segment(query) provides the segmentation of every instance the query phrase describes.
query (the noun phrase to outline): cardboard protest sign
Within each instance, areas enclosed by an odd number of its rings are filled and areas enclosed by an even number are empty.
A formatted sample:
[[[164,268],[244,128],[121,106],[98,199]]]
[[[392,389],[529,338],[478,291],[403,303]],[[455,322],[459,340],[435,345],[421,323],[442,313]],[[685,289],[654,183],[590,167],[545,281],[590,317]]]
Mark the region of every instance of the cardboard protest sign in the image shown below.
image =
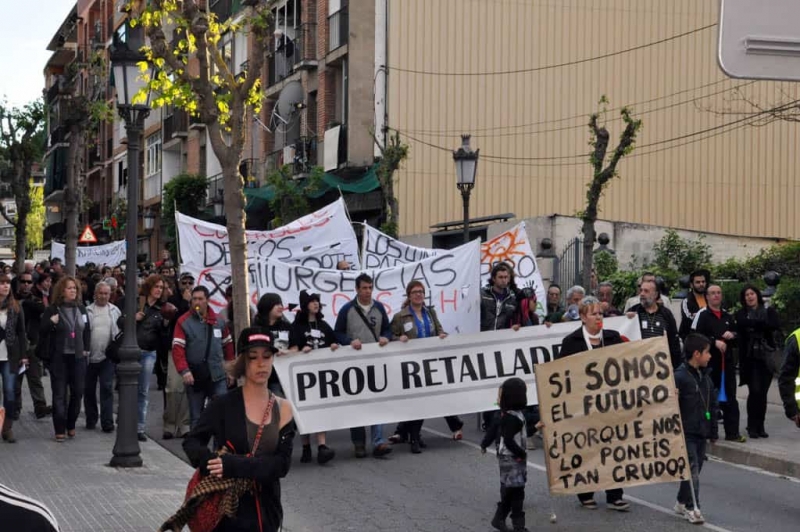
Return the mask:
[[[298,303],[301,290],[320,294],[325,317],[333,325],[340,308],[354,297],[356,292],[355,279],[363,272],[373,277],[373,298],[384,305],[390,317],[401,308],[406,298],[405,287],[411,280],[420,280],[426,287],[427,305],[434,307],[445,330],[451,334],[477,332],[479,328],[480,300],[479,261],[479,241],[475,241],[417,263],[399,265],[393,268],[342,271],[311,268],[297,263],[287,263],[275,260],[249,260],[248,264],[251,305],[256,306],[259,296],[269,292],[280,294],[285,306]],[[225,305],[224,291],[232,281],[229,269],[203,268],[189,265],[181,268],[194,274],[198,284],[209,288],[211,305],[218,309]]]
[[[533,374],[537,367],[556,358],[562,339],[576,328],[574,323],[561,323],[548,328],[544,326],[522,328],[518,331],[506,330],[451,336],[445,339],[431,338],[390,343],[381,348],[376,343],[364,344],[359,352],[346,346],[334,351],[323,349],[273,358],[273,363],[283,387],[295,410],[294,418],[303,434],[351,427],[492,410],[496,408],[497,388],[508,378],[515,376],[524,379],[529,387],[529,404],[538,404]],[[638,319],[622,317],[607,320],[608,326],[638,339],[640,331]]]
[[[588,351],[537,366],[536,378],[541,418],[544,424],[545,455],[550,491],[554,494],[572,494],[637,485],[685,480],[691,476],[685,445],[668,344],[665,338],[660,337]]]
[[[340,198],[336,202],[277,229],[264,231],[246,231],[248,258],[264,260],[270,259],[313,267],[335,269],[338,261],[347,260],[355,270],[360,267],[357,239],[347,215],[344,200]],[[182,265],[204,268],[230,269],[230,253],[227,229],[223,226],[176,213],[176,220]]]
[[[514,267],[516,285],[521,288],[532,287],[537,296],[537,314],[543,317],[545,313],[546,292],[524,221],[481,245],[481,280],[483,285],[488,283],[492,267],[499,262],[510,263]],[[362,262],[365,268],[387,267],[415,262],[441,254],[447,250],[424,248],[408,245],[365,224],[362,251]]]
[[[97,246],[78,246],[76,249],[76,266],[82,266],[90,262],[96,265],[100,265],[115,266],[126,260],[126,241],[123,240]],[[51,242],[51,257],[65,261],[65,244],[55,242]]]

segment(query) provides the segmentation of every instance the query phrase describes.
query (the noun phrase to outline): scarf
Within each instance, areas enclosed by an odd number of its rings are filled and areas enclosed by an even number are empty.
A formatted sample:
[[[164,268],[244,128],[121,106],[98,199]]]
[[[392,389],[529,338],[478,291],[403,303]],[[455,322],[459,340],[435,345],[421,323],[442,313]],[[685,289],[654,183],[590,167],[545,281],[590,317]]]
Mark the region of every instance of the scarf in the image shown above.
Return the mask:
[[[582,330],[585,342],[588,350],[592,350],[597,347],[592,345],[591,340],[596,339],[594,340],[601,339],[600,348],[604,347],[603,336],[603,330],[601,329],[599,333],[595,335],[590,334],[587,330],[583,325]]]

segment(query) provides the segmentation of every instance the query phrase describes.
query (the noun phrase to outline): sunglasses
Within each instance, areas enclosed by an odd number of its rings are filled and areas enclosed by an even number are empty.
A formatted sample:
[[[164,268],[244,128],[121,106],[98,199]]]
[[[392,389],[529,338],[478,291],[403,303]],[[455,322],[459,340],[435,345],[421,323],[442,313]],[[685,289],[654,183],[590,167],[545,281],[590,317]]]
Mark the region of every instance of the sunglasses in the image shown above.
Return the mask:
[[[193,284],[194,282],[194,280],[192,279],[189,279],[181,281],[181,284],[185,284],[185,285],[189,284]]]
[[[33,284],[33,281],[31,280],[20,280],[19,282],[22,284]]]

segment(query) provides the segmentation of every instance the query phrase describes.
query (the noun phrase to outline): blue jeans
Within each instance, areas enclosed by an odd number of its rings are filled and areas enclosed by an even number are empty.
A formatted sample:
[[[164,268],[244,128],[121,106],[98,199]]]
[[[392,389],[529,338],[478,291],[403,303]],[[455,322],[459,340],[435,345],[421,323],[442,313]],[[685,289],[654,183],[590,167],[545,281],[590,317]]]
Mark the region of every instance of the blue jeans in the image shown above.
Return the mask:
[[[15,383],[16,375],[11,370],[10,362],[4,361],[0,363],[0,372],[2,375],[3,385],[2,389],[3,403],[7,416],[12,416],[15,411]]]
[[[86,376],[86,388],[84,398],[84,405],[87,427],[94,427],[99,419],[103,429],[113,429],[114,425],[113,414],[113,386],[115,365],[107,358],[98,363],[89,363]],[[97,390],[98,382],[100,387],[100,410],[98,416]]]
[[[351,441],[356,445],[366,445],[366,431],[365,427],[356,427],[350,429],[351,437]],[[382,425],[375,425],[371,426],[372,444],[376,446],[387,443],[383,436],[385,425],[381,424]]]
[[[194,429],[205,407],[207,399],[210,400],[218,396],[224,395],[227,391],[227,385],[226,378],[222,380],[210,383],[204,386],[200,386],[196,385],[186,386],[186,391],[189,403],[190,423],[190,428]]]
[[[149,401],[149,390],[151,378],[156,360],[156,351],[142,351],[140,358],[141,370],[138,382],[138,421],[137,432],[142,433],[145,431],[146,417]]]
[[[706,440],[701,438],[695,438],[687,435],[685,439],[690,466],[695,495],[699,507],[699,476],[705,457]],[[688,480],[680,482],[679,491],[677,497],[677,501],[685,505],[687,509],[694,509],[694,501],[692,497],[691,487]]]

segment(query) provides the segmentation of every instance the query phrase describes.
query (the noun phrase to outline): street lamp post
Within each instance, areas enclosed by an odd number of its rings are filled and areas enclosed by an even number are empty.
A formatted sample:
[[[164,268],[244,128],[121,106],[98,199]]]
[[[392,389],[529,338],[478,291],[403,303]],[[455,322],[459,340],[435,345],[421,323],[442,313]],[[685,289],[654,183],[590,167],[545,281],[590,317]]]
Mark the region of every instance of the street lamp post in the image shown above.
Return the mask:
[[[140,52],[132,34],[125,43],[115,37],[111,60],[117,97],[117,106],[120,117],[125,121],[127,142],[128,178],[127,188],[126,253],[124,327],[124,336],[119,351],[120,363],[116,366],[119,386],[119,402],[116,438],[110,465],[114,467],[139,467],[143,465],[137,435],[138,411],[137,406],[138,379],[141,371],[140,354],[136,333],[137,293],[137,214],[139,179],[139,153],[141,145],[140,138],[144,130],[145,119],[150,113],[149,101],[150,95],[146,89],[146,81],[140,73],[139,64],[147,59]]]
[[[453,158],[456,166],[457,186],[462,193],[464,222],[463,229],[463,243],[469,243],[469,204],[471,191],[475,184],[478,160],[480,150],[473,151],[470,146],[470,135],[462,135],[462,146],[457,150],[453,152]]]

